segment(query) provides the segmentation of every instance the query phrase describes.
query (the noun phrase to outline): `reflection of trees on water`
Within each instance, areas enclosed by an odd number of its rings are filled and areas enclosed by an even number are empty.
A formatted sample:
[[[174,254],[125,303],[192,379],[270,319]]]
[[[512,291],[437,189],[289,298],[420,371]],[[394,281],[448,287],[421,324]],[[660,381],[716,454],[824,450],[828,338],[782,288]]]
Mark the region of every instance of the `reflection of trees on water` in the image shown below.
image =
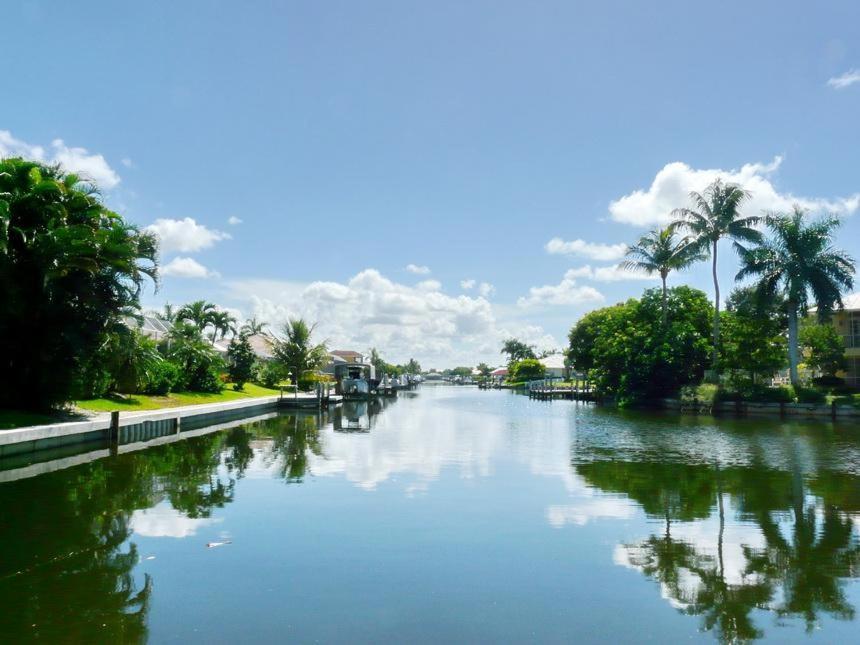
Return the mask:
[[[301,481],[307,470],[309,452],[320,454],[319,424],[324,420],[313,416],[292,415],[265,422],[93,462],[69,469],[0,485],[0,619],[0,632],[7,643],[38,639],[67,642],[145,642],[153,582],[149,576],[135,576],[134,570],[140,558],[132,536],[131,517],[136,510],[149,509],[165,501],[187,518],[207,518],[234,499],[236,481],[243,476],[255,457],[254,440],[266,439],[265,459],[278,464],[277,473],[287,481]]]
[[[635,543],[619,545],[622,561],[660,583],[663,595],[684,613],[702,616],[704,630],[712,630],[725,642],[753,640],[764,635],[763,630],[754,624],[752,613],[755,609],[771,611],[779,618],[801,618],[811,630],[824,613],[838,619],[853,619],[855,611],[845,596],[846,579],[860,576],[860,541],[851,516],[860,506],[860,477],[828,469],[805,476],[797,440],[789,445],[787,469],[769,467],[761,447],[750,443],[743,465],[720,466],[718,462],[679,463],[678,452],[667,451],[666,461],[656,459],[660,451],[642,449],[647,460],[609,461],[605,449],[578,454],[575,469],[588,483],[606,492],[622,493],[638,503],[649,517],[661,520],[661,531]],[[727,512],[735,526],[755,528],[748,543],[732,544],[742,555],[742,563],[727,564],[724,540]],[[828,463],[826,445],[818,445],[815,463]],[[701,533],[711,531],[707,540]]]

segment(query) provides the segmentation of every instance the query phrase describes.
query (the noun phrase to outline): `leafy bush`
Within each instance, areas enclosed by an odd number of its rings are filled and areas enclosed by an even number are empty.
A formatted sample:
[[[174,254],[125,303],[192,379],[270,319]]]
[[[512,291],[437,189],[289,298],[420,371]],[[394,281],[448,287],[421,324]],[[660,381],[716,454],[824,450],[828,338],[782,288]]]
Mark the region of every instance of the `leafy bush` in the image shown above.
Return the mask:
[[[798,402],[800,403],[821,405],[826,403],[826,396],[824,392],[813,388],[799,387],[794,387],[794,393]]]
[[[277,388],[283,379],[284,381],[285,375],[282,366],[274,361],[267,361],[261,363],[258,367],[255,381],[264,387],[272,389]]]
[[[615,396],[621,405],[639,403],[676,394],[682,386],[700,382],[709,361],[713,308],[704,292],[686,287],[669,289],[667,301],[668,323],[662,324],[662,293],[658,288],[645,291],[641,300],[631,299],[624,303],[594,311],[584,316],[570,332],[569,358],[577,370],[587,370],[598,394],[602,396]]]
[[[225,366],[223,361],[209,343],[202,339],[199,332],[195,327],[188,325],[179,325],[171,332],[168,356],[180,369],[180,379],[175,385],[176,389],[192,391],[217,393],[223,390],[224,384],[219,377]]]
[[[512,363],[509,367],[509,381],[518,382],[536,380],[544,378],[546,372],[546,368],[539,360],[532,358],[527,358]]]
[[[318,383],[332,382],[334,380],[327,375],[319,374],[311,372],[303,374],[298,383],[300,391],[309,391],[314,389]]]
[[[145,394],[163,396],[169,394],[180,381],[180,368],[175,364],[167,360],[163,360],[150,368],[141,391]]]

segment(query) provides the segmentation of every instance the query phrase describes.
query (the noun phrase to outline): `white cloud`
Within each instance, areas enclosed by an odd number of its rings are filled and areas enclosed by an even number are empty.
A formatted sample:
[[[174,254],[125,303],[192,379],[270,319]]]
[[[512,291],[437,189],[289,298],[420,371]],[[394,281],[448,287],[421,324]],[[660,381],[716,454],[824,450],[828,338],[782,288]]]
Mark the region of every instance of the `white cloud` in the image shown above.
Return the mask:
[[[203,225],[197,223],[193,218],[188,217],[179,220],[173,219],[157,219],[154,224],[147,226],[146,230],[156,234],[160,240],[160,249],[162,253],[176,251],[185,253],[194,252],[210,247],[220,240],[230,239],[230,235],[221,231],[210,229]]]
[[[228,224],[232,226],[235,226],[243,223],[242,219],[236,216],[230,216],[228,220]]]
[[[571,241],[565,241],[557,237],[550,240],[545,246],[546,251],[551,254],[568,254],[584,256],[597,261],[612,261],[621,259],[625,254],[628,246],[624,243],[613,244],[591,243],[578,239]]]
[[[152,508],[134,511],[130,520],[130,529],[138,535],[148,537],[162,537],[183,538],[196,535],[198,529],[221,522],[223,518],[190,518],[175,510],[166,503],[160,503]]]
[[[771,211],[789,211],[795,203],[812,211],[825,211],[840,215],[852,214],[860,207],[860,192],[846,198],[807,198],[779,192],[771,181],[771,177],[779,169],[784,159],[778,155],[770,164],[756,163],[746,164],[739,169],[694,169],[682,162],[669,163],[660,170],[647,190],[636,190],[610,203],[609,208],[612,220],[637,226],[650,226],[669,222],[673,209],[689,206],[689,192],[694,191],[702,192],[716,178],[722,178],[725,182],[738,184],[753,194],[744,207],[744,212],[754,216]]]
[[[576,305],[602,302],[604,298],[600,292],[589,286],[578,286],[575,278],[581,274],[581,269],[570,269],[564,276],[561,282],[556,285],[546,285],[538,287],[531,287],[528,296],[519,298],[516,304],[522,308],[530,308],[546,306],[571,305]]]
[[[314,282],[306,285],[268,280],[236,280],[226,283],[232,298],[244,302],[241,308],[272,324],[275,329],[290,316],[301,316],[319,323],[317,335],[320,340],[326,339],[330,347],[365,350],[373,346],[378,347],[388,361],[402,362],[413,356],[429,367],[476,363],[481,360],[492,362],[499,360],[499,348],[504,337],[517,336],[542,347],[556,346],[557,342],[541,328],[515,319],[509,323],[498,320],[490,302],[483,295],[447,295],[436,280],[426,280],[414,286],[393,282],[374,269],[365,269],[345,282]]]
[[[132,160],[128,157],[125,157],[121,159],[121,161],[122,165],[128,168],[132,168],[134,164]]]
[[[476,285],[476,281],[473,279],[465,279],[460,282],[461,289],[465,290],[469,290],[473,289]]]
[[[486,282],[482,282],[478,287],[478,291],[481,296],[485,298],[488,298],[494,294],[496,290],[494,285]]]
[[[16,156],[51,164],[59,164],[68,172],[72,172],[79,175],[81,179],[95,183],[100,189],[109,190],[117,185],[120,181],[120,177],[110,166],[101,154],[90,154],[87,149],[80,147],[68,147],[62,139],[55,139],[51,144],[51,154],[46,154],[46,150],[41,146],[29,144],[12,136],[11,132],[4,130],[0,130],[0,158]]]
[[[601,282],[612,282],[636,280],[655,280],[659,277],[655,275],[648,275],[642,272],[628,270],[616,265],[597,267],[592,267],[588,265],[568,270],[565,275],[570,279],[583,278]]]
[[[219,277],[218,273],[210,270],[192,258],[186,257],[176,257],[160,269],[161,276],[173,276],[183,278],[200,278]]]
[[[405,267],[408,272],[419,275],[426,275],[431,273],[430,267],[422,265],[418,265],[410,263]]]
[[[837,90],[846,88],[852,85],[860,82],[860,69],[852,69],[836,77],[831,78],[827,81],[827,85]]]

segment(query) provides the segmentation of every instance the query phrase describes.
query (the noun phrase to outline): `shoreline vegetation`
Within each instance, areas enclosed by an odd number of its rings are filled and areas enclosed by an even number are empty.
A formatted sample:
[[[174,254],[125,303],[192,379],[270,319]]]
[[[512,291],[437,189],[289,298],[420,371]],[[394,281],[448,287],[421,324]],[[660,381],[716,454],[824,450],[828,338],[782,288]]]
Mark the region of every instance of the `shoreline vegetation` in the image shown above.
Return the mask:
[[[9,385],[0,391],[0,429],[82,413],[155,409],[273,394],[283,385],[306,391],[331,378],[320,372],[330,354],[326,343],[314,340],[315,323],[290,318],[276,335],[268,331],[266,322],[251,318],[241,325],[231,313],[204,299],[145,315],[140,306],[140,291],[147,282],[158,285],[158,240],[105,207],[95,186],[60,168],[18,158],[0,160],[0,287],[6,295],[0,307],[0,336],[15,339],[0,367],[0,379]],[[701,193],[691,192],[689,208],[679,204],[666,227],[650,231],[629,247],[620,269],[660,276],[661,285],[627,301],[589,312],[571,327],[565,363],[568,377],[587,380],[595,398],[625,407],[648,406],[668,398],[722,401],[857,405],[856,394],[839,375],[845,367],[844,342],[828,318],[843,307],[842,294],[853,288],[854,260],[833,245],[839,221],[830,215],[815,219],[796,205],[791,213],[742,214],[751,193],[717,179]],[[504,373],[509,388],[545,378],[546,368],[534,347],[512,337],[501,346],[508,363]],[[667,278],[699,261],[712,263],[715,298],[687,285],[668,287]],[[740,262],[733,289],[723,304],[717,274],[719,242],[731,241]],[[421,373],[417,361],[395,366],[384,361],[375,347],[369,354],[378,374]],[[474,369],[461,366],[442,374],[480,380],[498,377],[483,362]],[[164,332],[153,337],[134,324],[149,315],[163,322]],[[787,371],[789,385],[773,385],[774,376]],[[263,337],[268,348],[264,353],[250,341]]]

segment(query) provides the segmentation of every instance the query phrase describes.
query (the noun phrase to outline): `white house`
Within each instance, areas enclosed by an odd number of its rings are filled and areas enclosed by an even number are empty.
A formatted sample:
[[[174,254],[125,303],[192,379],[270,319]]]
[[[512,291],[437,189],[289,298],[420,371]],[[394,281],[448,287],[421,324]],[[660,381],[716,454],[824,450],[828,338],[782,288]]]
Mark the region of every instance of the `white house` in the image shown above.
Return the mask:
[[[552,354],[543,358],[539,359],[541,364],[546,368],[546,377],[559,378],[565,378],[567,374],[567,367],[565,364],[565,355],[558,353],[556,354]]]

